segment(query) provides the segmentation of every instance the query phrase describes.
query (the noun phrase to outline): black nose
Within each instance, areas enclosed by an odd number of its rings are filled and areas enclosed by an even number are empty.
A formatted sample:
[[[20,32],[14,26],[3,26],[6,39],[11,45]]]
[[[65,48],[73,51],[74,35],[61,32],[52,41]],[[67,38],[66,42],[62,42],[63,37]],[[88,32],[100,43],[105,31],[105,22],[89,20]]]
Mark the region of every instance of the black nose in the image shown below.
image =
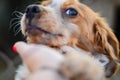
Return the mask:
[[[38,12],[39,14],[42,10],[43,9],[39,6],[34,4],[35,5],[29,5],[26,9],[26,18],[31,19],[33,19]]]

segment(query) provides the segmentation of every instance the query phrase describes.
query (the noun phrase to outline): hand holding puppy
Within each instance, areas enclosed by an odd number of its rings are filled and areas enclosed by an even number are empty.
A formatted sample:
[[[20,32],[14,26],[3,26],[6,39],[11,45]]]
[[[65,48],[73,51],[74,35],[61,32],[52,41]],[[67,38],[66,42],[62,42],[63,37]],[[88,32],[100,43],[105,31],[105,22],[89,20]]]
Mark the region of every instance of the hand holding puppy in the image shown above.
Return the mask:
[[[57,73],[53,70],[57,70],[59,67],[59,66],[64,59],[64,57],[56,51],[51,48],[47,47],[48,46],[39,45],[31,44],[27,44],[23,42],[17,42],[14,47],[16,47],[16,50],[20,55],[23,61],[27,66],[28,68],[31,72],[32,73],[28,76],[28,80],[34,80],[39,79],[46,80],[50,79],[48,80],[59,80],[59,79],[61,80],[58,74],[55,74]],[[44,67],[47,68],[49,69],[44,69]]]
[[[27,44],[23,42],[17,42],[14,46],[14,48],[20,55],[24,63],[25,64],[26,64],[30,72],[30,73],[25,80],[34,80],[38,79],[43,80],[74,80],[72,79],[79,80],[105,80],[104,75],[102,68],[94,63],[93,59],[86,55],[82,55],[76,52],[73,48],[69,47],[62,47],[61,50],[62,51],[66,52],[66,54],[64,54],[64,56],[60,54],[61,53],[53,49],[43,45],[31,44]],[[58,70],[60,70],[64,76],[60,76],[62,75],[58,73]],[[97,74],[96,75],[96,76],[93,75]]]

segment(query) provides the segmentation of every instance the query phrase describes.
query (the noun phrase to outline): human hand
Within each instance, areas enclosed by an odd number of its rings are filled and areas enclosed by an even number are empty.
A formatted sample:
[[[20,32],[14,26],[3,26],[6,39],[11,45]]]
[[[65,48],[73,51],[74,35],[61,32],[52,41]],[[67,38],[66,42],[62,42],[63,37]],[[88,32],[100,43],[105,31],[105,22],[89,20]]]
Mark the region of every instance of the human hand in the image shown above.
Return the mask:
[[[23,61],[28,67],[30,71],[34,71],[40,68],[41,67],[47,67],[45,66],[50,67],[57,68],[60,63],[61,63],[64,58],[60,53],[53,49],[43,45],[28,44],[23,42],[18,42],[15,44],[17,52],[19,53]]]

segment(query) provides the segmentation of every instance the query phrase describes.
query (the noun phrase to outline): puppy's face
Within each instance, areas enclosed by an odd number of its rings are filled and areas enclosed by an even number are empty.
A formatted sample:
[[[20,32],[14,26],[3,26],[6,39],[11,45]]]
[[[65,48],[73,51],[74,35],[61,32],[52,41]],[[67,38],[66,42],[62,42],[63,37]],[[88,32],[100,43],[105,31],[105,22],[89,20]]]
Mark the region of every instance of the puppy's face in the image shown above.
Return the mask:
[[[22,18],[21,23],[21,29],[24,35],[27,36],[28,42],[31,43],[44,44],[53,47],[60,47],[66,45],[74,47],[74,46],[80,48],[84,49],[86,51],[91,51],[91,53],[98,53],[105,54],[110,61],[110,63],[106,65],[106,76],[109,77],[116,71],[117,67],[116,59],[117,60],[118,60],[119,52],[119,45],[118,41],[112,31],[107,24],[104,19],[100,17],[97,13],[93,12],[90,8],[81,3],[78,2],[78,0],[47,0],[49,1],[44,1],[41,5],[37,5],[35,4],[28,6],[25,13]]]
[[[77,0],[48,0],[50,1],[45,1],[40,5],[31,5],[27,7],[26,12],[23,17],[21,21],[22,32],[27,36],[29,42],[32,43],[38,43],[45,44],[51,46],[61,46],[66,45],[75,46],[78,44],[80,36],[83,36],[88,39],[90,38],[92,41],[93,37],[93,29],[92,24],[93,26],[93,20],[95,17],[93,12],[84,5],[79,3]],[[89,13],[85,10],[87,9],[90,12],[90,14],[86,14]],[[89,22],[88,20],[87,18],[89,18]]]

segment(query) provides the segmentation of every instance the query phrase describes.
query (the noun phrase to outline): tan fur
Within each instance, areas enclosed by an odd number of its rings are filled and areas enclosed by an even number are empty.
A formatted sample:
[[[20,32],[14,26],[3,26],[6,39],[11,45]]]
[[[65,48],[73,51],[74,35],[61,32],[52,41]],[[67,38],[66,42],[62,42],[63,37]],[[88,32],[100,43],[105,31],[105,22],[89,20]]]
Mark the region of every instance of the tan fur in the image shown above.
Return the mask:
[[[59,4],[61,5],[56,5],[51,3],[53,3],[52,0],[47,0],[49,1],[44,1],[40,6],[42,7],[43,11],[40,13],[34,18],[33,19],[31,23],[39,28],[51,33],[46,35],[45,34],[35,30],[31,30],[28,34],[28,32],[25,32],[26,26],[29,23],[24,15],[21,21],[21,26],[23,34],[28,37],[28,42],[31,43],[43,44],[52,47],[56,47],[60,49],[61,47],[65,46],[76,47],[90,53],[89,57],[90,56],[94,56],[93,57],[100,54],[101,55],[106,55],[109,60],[109,62],[105,67],[106,78],[107,77],[111,77],[116,71],[118,67],[119,48],[119,43],[117,39],[112,31],[109,27],[109,26],[103,18],[99,15],[90,9],[90,8],[83,4],[78,2],[77,0],[65,0],[65,2]],[[73,18],[67,17],[64,13],[65,10],[69,8],[73,8],[78,11],[78,15],[77,16]],[[76,61],[75,62],[79,61],[84,60],[81,55],[81,58],[74,57],[70,60]],[[92,60],[90,58],[90,62],[92,65],[93,66],[89,69],[92,70],[95,68],[101,69],[98,67],[94,66],[94,64],[92,64]],[[90,71],[92,77],[93,76],[92,78],[94,78],[95,74],[93,70],[93,74],[91,72]],[[67,57],[71,58],[73,54],[74,56],[74,52],[72,55]],[[81,68],[77,68],[79,72],[80,70],[81,72]],[[86,66],[88,66],[83,64],[84,68]],[[83,78],[82,78],[78,80],[83,80]],[[90,80],[94,80],[96,79],[88,79]],[[80,64],[78,63],[77,63],[78,65]],[[75,68],[73,67],[72,67],[73,69]],[[85,62],[87,61],[86,59]],[[102,75],[102,70],[101,73]]]

